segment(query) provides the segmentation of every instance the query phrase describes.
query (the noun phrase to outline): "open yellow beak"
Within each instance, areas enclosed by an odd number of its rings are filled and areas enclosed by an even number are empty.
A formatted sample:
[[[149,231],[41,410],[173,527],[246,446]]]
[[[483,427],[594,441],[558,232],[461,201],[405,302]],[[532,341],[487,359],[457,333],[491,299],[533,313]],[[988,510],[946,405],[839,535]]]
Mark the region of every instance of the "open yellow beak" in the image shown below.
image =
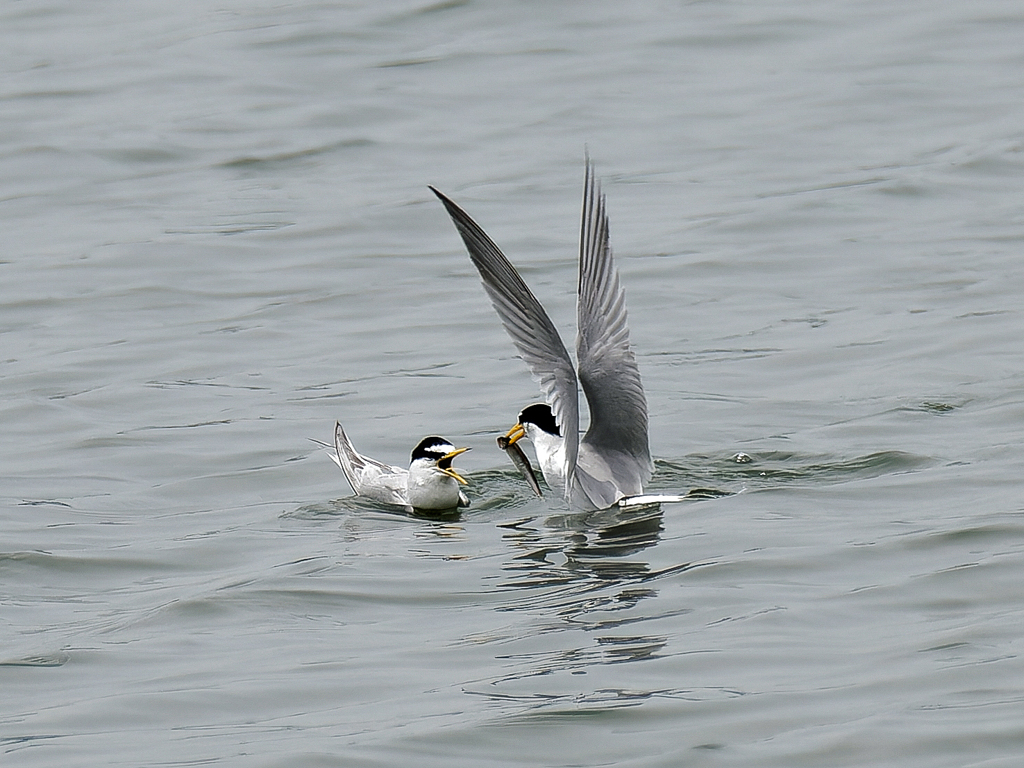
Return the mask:
[[[443,468],[438,466],[439,471],[453,478],[463,485],[468,485],[468,481],[464,478],[452,467]],[[440,459],[438,463],[446,461],[450,461],[461,454],[471,449],[468,447],[463,447],[448,453]]]
[[[506,433],[505,438],[507,440],[509,445],[514,444],[525,436],[526,432],[525,427],[520,423],[518,423]]]

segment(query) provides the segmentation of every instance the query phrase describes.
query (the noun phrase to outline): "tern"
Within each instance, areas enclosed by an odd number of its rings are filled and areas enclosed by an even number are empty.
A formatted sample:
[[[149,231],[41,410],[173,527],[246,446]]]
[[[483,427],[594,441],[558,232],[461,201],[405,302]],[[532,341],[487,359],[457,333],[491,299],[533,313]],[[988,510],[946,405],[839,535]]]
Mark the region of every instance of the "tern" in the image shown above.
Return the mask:
[[[640,495],[654,468],[649,449],[647,405],[635,356],[630,344],[624,293],[613,261],[604,198],[588,157],[586,167],[579,255],[576,360],[575,365],[546,311],[499,248],[465,211],[434,187],[430,187],[444,205],[461,236],[499,318],[542,390],[544,401],[524,408],[506,438],[513,443],[525,436],[534,444],[540,468],[550,488],[561,491],[571,507],[577,509],[603,509]],[[580,440],[579,385],[583,388],[589,409],[589,428]]]
[[[470,449],[456,447],[443,437],[433,436],[424,437],[412,451],[409,469],[388,465],[358,453],[345,433],[340,423],[336,423],[334,452],[328,454],[342,470],[356,494],[383,503],[401,506],[407,509],[438,510],[470,505],[469,500],[458,486],[469,484],[452,466],[453,459]]]

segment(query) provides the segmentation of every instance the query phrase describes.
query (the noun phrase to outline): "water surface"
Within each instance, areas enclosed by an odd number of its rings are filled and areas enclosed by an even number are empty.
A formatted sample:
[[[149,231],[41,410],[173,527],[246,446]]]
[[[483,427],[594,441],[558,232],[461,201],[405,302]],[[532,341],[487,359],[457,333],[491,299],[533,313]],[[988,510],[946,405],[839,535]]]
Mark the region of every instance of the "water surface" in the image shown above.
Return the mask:
[[[1024,749],[1021,619],[1024,528],[1019,452],[1024,432],[1023,196],[1024,13],[1012,3],[592,3],[586,5],[391,2],[332,4],[30,2],[1,10],[0,210],[6,237],[0,260],[0,745],[6,765],[516,766],[1016,766]],[[661,509],[571,513],[553,499],[536,500],[493,443],[538,391],[498,323],[431,183],[462,204],[502,246],[571,341],[575,255],[585,147],[602,177],[652,423],[656,491],[712,490]],[[351,498],[343,477],[309,438],[329,440],[337,419],[366,454],[400,464],[421,435],[437,433],[475,450],[461,457],[474,505],[460,515],[420,518]]]

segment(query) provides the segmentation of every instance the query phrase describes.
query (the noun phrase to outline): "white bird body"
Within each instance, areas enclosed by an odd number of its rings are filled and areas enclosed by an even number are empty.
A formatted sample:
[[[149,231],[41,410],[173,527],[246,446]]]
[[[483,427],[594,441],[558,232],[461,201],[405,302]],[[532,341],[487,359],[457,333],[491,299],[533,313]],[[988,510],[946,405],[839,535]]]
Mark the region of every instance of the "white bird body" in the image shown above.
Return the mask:
[[[572,360],[548,314],[501,251],[467,213],[436,189],[430,187],[444,204],[462,238],[500,320],[541,387],[546,402],[527,407],[507,437],[512,443],[526,435],[534,444],[541,470],[550,486],[560,490],[574,509],[603,509],[627,497],[640,495],[654,471],[649,449],[647,405],[635,356],[630,346],[624,294],[612,259],[604,201],[588,158],[582,217],[578,280],[576,365]],[[579,388],[581,384],[591,413],[587,433],[580,439]]]
[[[525,429],[525,437],[533,443],[541,471],[548,486],[554,489],[563,489],[565,485],[566,470],[565,441],[559,436],[548,433],[532,422],[523,422],[522,425]]]
[[[435,436],[425,438],[413,449],[409,470],[393,466],[362,455],[356,451],[340,424],[336,423],[334,452],[329,454],[333,461],[341,468],[353,490],[358,495],[380,502],[412,509],[437,510],[469,505],[469,500],[459,487],[467,482],[451,466],[452,458],[470,449],[466,448],[457,449],[446,440]]]

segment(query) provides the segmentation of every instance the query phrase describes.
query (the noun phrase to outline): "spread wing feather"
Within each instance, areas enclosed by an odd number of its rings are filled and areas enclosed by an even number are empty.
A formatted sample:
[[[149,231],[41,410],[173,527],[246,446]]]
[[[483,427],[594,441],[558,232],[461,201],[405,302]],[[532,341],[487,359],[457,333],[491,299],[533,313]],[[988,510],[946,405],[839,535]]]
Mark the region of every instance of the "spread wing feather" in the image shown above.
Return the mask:
[[[515,269],[488,235],[456,204],[435,188],[430,187],[444,205],[462,238],[472,261],[480,274],[485,289],[507,332],[524,360],[539,383],[545,399],[550,406],[565,442],[567,469],[566,495],[572,484],[578,448],[579,420],[578,385],[573,362],[549,316]]]
[[[624,292],[613,260],[604,198],[588,157],[581,228],[577,314],[578,318],[577,356],[579,363],[579,379],[587,399],[590,412],[590,425],[582,443],[603,458],[618,488],[629,494],[642,493],[642,486],[651,476],[653,467],[649,450],[647,405],[635,356],[630,346]]]

